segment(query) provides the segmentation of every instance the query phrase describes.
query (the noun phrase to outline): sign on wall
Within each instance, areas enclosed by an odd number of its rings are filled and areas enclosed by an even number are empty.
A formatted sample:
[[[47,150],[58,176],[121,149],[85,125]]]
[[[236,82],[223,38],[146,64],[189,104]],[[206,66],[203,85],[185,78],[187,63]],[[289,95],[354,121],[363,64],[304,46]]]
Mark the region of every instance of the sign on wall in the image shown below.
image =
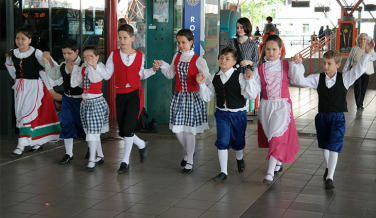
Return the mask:
[[[189,29],[193,32],[194,36],[194,52],[198,55],[200,55],[200,39],[201,19],[201,4],[200,0],[185,0],[184,3],[184,15],[183,26],[185,29]]]

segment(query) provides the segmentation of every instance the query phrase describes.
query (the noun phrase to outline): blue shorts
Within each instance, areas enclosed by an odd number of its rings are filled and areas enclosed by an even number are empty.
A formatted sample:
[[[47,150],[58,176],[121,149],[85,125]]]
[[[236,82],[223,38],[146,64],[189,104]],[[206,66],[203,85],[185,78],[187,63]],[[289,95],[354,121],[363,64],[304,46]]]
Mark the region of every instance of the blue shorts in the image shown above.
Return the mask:
[[[60,134],[60,138],[65,139],[70,138],[74,138],[78,137],[82,138],[86,138],[85,132],[84,132],[80,116],[80,104],[82,100],[82,98],[75,98],[69,97],[64,94],[62,96],[62,109],[59,114],[60,114],[61,119],[62,123],[62,128]]]
[[[243,150],[245,146],[245,133],[247,126],[247,115],[246,111],[233,112],[221,111],[217,109],[215,113],[216,120],[217,126],[217,140],[215,144],[219,150],[231,149],[238,150]]]
[[[328,113],[318,113],[315,118],[315,123],[319,148],[325,149],[336,152],[340,153],[343,145],[346,127],[346,123],[345,118],[343,112],[330,112]]]

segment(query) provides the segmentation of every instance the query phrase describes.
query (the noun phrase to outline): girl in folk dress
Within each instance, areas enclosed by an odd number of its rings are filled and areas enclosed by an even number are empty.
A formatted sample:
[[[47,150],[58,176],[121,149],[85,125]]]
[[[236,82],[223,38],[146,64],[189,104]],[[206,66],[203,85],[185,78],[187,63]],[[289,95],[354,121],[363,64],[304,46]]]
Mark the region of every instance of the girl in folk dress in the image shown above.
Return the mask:
[[[177,74],[175,89],[171,100],[170,113],[170,129],[175,133],[177,138],[182,145],[186,152],[185,158],[181,161],[181,166],[184,167],[183,173],[191,173],[193,170],[193,157],[195,149],[195,134],[204,132],[205,129],[208,129],[207,114],[205,104],[199,93],[199,87],[196,81],[196,76],[199,72],[204,74],[205,78],[209,79],[210,77],[209,70],[206,61],[192,50],[194,39],[193,33],[187,29],[182,29],[177,34],[176,38],[180,52],[175,54],[171,65],[161,60],[155,62],[157,66],[161,66],[162,73],[169,79],[173,79],[176,73]]]
[[[18,48],[8,52],[5,64],[11,77],[15,80],[14,88],[15,105],[16,125],[20,130],[17,148],[10,154],[16,157],[22,156],[25,146],[35,146],[30,150],[36,150],[41,149],[43,144],[51,140],[58,140],[60,132],[60,125],[53,101],[46,85],[50,86],[46,75],[42,70],[44,67],[42,56],[43,52],[30,46],[32,34],[28,28],[19,28],[16,32],[16,44]],[[55,64],[51,61],[52,66]]]
[[[281,39],[276,35],[270,35],[266,40],[259,67],[254,69],[253,76],[254,86],[251,86],[254,92],[258,93],[262,90],[262,98],[258,115],[258,143],[260,148],[269,148],[267,159],[269,159],[269,167],[264,182],[271,184],[275,175],[282,171],[282,163],[289,163],[295,161],[295,154],[299,151],[300,145],[292,111],[292,104],[288,87],[292,70],[304,72],[304,66],[293,63],[289,63],[285,60],[280,60],[280,56],[282,44]]]

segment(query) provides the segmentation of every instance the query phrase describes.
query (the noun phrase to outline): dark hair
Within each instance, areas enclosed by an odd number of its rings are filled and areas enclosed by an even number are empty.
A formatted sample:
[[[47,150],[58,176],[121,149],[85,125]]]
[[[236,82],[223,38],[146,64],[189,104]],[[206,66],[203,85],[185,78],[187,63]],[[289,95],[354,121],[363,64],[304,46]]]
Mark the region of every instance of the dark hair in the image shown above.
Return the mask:
[[[250,36],[251,36],[252,32],[252,25],[249,19],[244,17],[243,17],[239,19],[238,18],[237,23],[238,23],[243,26],[243,27],[245,34],[245,35]],[[236,35],[238,37],[239,37],[237,33]]]
[[[127,24],[127,20],[126,22],[125,18],[120,18],[118,21],[118,23],[122,23]]]
[[[265,49],[267,42],[272,41],[277,42],[279,48],[281,49],[282,47],[282,42],[281,38],[277,35],[269,35],[266,39],[263,47],[261,56],[259,65],[263,64],[265,62],[264,57],[265,59]]]
[[[273,20],[274,19],[270,16],[269,16],[265,19],[268,21],[268,19],[271,23]]]
[[[237,60],[237,54],[238,56],[237,51],[235,48],[231,47],[226,47],[222,49],[220,53],[220,57],[222,55],[227,55],[225,54],[231,53],[235,61]]]
[[[134,37],[134,32],[133,27],[128,24],[124,24],[126,25],[121,25],[118,29],[118,34],[120,31],[124,31],[128,33],[128,35],[132,37],[133,35]]]
[[[95,46],[87,45],[89,46],[85,46],[83,49],[83,53],[86,51],[91,50],[95,55],[96,56],[100,55],[98,54],[98,50]]]
[[[67,39],[63,41],[61,47],[62,49],[66,49],[67,48],[72,50],[73,51],[77,51],[78,49],[78,45],[76,41],[72,39]]]
[[[33,34],[30,30],[29,28],[25,27],[21,27],[17,29],[15,33],[15,37],[16,37],[18,33],[22,33],[23,34],[30,39],[32,39]],[[11,50],[7,52],[6,52],[5,56],[10,57],[13,55],[13,49]]]
[[[194,36],[191,30],[187,29],[182,29],[180,30],[179,30],[176,36],[176,37],[179,36],[185,36],[188,40],[189,41],[193,41],[193,43],[191,47],[191,49],[193,48],[194,40]]]

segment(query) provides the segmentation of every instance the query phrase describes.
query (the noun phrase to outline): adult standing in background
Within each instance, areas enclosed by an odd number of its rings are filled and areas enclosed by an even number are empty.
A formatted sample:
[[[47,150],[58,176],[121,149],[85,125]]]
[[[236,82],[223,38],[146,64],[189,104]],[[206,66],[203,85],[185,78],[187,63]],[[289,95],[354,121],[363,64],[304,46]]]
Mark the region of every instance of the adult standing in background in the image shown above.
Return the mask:
[[[135,39],[132,44],[132,47],[136,50],[140,51],[144,54],[146,54],[145,41],[146,40],[145,33],[145,23],[143,22],[137,22],[136,26],[137,30],[137,33],[135,35]]]
[[[272,23],[273,19],[272,17],[268,16],[266,19],[267,22],[268,23],[264,25],[263,34],[267,33],[266,32],[266,29],[265,28],[267,24],[270,24]]]
[[[321,26],[319,31],[318,34],[318,38],[320,39],[325,36],[324,31],[324,26]]]
[[[276,31],[274,31],[276,35],[279,35],[280,34],[279,29],[278,29],[276,24],[274,24],[275,30]]]
[[[237,64],[238,64],[242,67],[246,67],[247,65],[252,66],[253,69],[258,65],[259,61],[259,56],[257,43],[253,41],[250,37],[252,34],[252,26],[250,20],[247,18],[243,17],[243,18],[238,19],[236,25],[236,38],[231,38],[225,46],[226,47],[231,47],[237,49],[238,53],[238,59]]]
[[[376,60],[376,54],[374,50],[372,50],[371,54],[372,56],[369,63],[368,63],[366,72],[354,82],[354,91],[355,99],[357,107],[357,110],[364,110],[363,105],[363,103],[367,88],[369,79],[369,75],[373,74],[374,72],[373,61]],[[367,35],[369,34],[364,33],[360,33],[357,38],[356,41],[358,45],[355,45],[351,50],[343,69],[343,72],[347,71],[356,66],[359,60],[363,55],[365,50],[366,45],[371,42],[371,37]]]

